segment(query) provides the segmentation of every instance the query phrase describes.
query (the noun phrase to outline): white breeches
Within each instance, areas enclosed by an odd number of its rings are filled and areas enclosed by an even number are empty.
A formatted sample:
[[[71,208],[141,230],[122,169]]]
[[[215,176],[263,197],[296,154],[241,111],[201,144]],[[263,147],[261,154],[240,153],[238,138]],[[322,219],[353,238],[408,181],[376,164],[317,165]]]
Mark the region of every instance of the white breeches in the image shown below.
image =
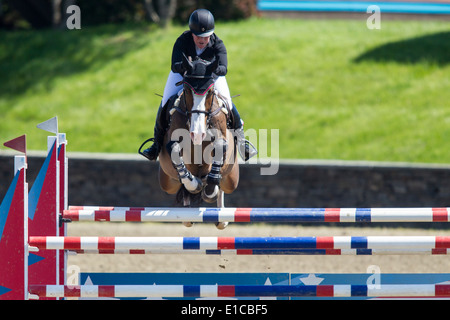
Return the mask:
[[[179,91],[183,89],[183,85],[176,86],[176,83],[182,81],[183,77],[179,73],[175,73],[172,71],[170,71],[167,80],[162,100],[162,107],[169,100],[171,96],[178,93]],[[215,90],[219,92],[220,95],[227,99],[227,104],[230,111],[232,107],[232,101],[230,93],[227,82],[225,76],[221,76],[216,79],[215,84]]]

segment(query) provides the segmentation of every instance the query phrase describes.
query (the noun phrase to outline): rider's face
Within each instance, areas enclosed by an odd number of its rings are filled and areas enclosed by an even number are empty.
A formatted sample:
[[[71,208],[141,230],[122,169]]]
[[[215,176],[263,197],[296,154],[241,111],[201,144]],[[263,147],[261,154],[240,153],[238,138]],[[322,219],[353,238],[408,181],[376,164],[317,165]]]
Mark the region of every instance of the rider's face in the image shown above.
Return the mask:
[[[209,42],[210,38],[210,36],[206,37],[201,37],[194,35],[196,34],[191,34],[193,35],[194,42],[196,46],[200,49],[202,49],[206,47]]]

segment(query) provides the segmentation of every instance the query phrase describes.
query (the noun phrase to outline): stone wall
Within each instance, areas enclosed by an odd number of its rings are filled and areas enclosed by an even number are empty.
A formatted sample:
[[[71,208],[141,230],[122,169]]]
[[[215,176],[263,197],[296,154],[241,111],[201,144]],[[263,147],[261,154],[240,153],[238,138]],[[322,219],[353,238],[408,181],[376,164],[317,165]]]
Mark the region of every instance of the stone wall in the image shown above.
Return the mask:
[[[444,166],[377,163],[318,161],[280,161],[277,175],[261,175],[261,169],[267,166],[254,164],[244,164],[240,166],[240,181],[238,189],[232,194],[225,196],[225,205],[231,207],[442,207],[450,207],[450,166]],[[142,156],[126,155],[82,155],[69,153],[69,204],[74,205],[148,206],[176,206],[174,197],[161,192],[158,182],[158,164],[147,161]],[[0,157],[0,200],[4,196],[13,176],[13,155],[2,153]],[[44,160],[42,155],[28,155],[28,180],[30,188]]]

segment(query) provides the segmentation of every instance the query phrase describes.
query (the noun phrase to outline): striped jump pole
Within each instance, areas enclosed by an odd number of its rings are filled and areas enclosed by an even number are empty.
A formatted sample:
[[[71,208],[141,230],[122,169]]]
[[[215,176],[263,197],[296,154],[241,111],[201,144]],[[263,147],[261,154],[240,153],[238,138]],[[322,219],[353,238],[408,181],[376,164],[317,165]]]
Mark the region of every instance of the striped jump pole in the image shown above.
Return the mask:
[[[213,250],[124,250],[75,250],[69,251],[69,254],[77,255],[78,254],[177,254],[212,255],[446,255],[450,254],[450,249],[395,249],[277,249],[260,249],[248,250],[244,249],[236,250],[231,249]]]
[[[413,284],[409,285],[286,285],[89,285],[73,286],[51,285],[30,285],[30,294],[40,297],[72,297],[89,298],[112,297],[203,297],[207,298],[224,297],[270,297],[274,296],[281,297],[446,297],[450,296],[450,284]]]
[[[182,222],[186,221],[195,222],[312,222],[438,222],[450,222],[450,208],[181,208],[119,207],[71,206],[68,210],[64,211],[63,216],[74,221],[123,221],[146,222]]]
[[[233,249],[409,249],[413,248],[420,249],[450,249],[450,236],[369,236],[359,237],[347,236],[325,237],[53,237],[29,237],[29,246],[44,250],[165,250],[169,249],[182,250],[210,250]]]

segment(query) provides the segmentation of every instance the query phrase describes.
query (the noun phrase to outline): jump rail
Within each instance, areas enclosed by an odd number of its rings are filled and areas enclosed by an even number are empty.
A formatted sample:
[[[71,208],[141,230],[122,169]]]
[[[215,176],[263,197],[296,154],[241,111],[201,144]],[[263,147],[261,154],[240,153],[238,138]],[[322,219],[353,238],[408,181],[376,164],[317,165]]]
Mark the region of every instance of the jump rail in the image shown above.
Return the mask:
[[[74,255],[81,254],[164,254],[186,254],[209,255],[446,255],[450,254],[450,249],[422,249],[412,248],[410,249],[271,249],[239,249],[235,250],[231,249],[211,250],[174,250],[147,250],[125,249],[97,250],[70,250],[69,253]]]
[[[194,222],[296,222],[384,222],[450,222],[450,208],[187,208],[115,207],[71,206],[63,212],[63,217],[76,221],[114,221],[151,222],[181,222],[185,221]]]
[[[186,250],[255,249],[407,249],[411,248],[422,249],[450,249],[450,236],[371,236],[359,237],[347,236],[325,237],[53,237],[29,237],[29,246],[44,250],[112,250],[116,249],[123,250],[165,250],[169,249]]]

